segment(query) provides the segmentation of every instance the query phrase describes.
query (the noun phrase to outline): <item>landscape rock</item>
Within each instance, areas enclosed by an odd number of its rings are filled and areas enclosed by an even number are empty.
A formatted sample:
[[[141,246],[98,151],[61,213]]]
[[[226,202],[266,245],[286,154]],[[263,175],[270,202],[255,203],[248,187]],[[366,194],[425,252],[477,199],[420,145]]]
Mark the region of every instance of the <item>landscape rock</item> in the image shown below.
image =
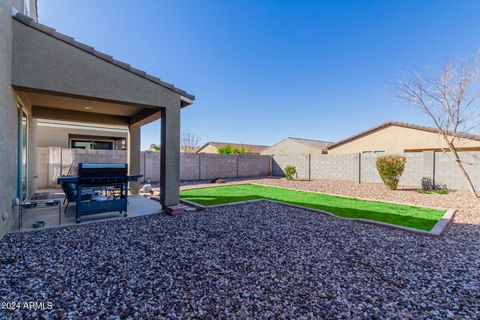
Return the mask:
[[[0,296],[3,301],[49,301],[53,303],[53,310],[35,310],[37,317],[56,318],[326,318],[363,319],[367,318],[398,319],[437,319],[448,318],[475,319],[480,306],[480,252],[480,229],[474,225],[452,224],[441,237],[427,237],[370,225],[359,224],[267,201],[234,206],[213,208],[177,216],[157,215],[66,227],[26,233],[9,234],[0,243],[0,250],[5,257],[0,267]],[[32,310],[0,310],[0,318],[17,318],[32,317]]]

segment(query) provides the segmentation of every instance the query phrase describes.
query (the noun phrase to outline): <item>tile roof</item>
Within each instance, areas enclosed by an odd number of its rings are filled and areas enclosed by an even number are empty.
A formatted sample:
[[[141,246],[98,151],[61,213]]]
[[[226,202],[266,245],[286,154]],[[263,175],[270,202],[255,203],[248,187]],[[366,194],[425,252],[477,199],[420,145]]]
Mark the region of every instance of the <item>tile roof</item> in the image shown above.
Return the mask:
[[[328,142],[319,140],[306,139],[300,138],[288,137],[288,139],[315,149],[322,150],[326,149],[326,148],[332,144],[332,142]]]
[[[389,126],[396,126],[426,131],[436,133],[441,133],[438,129],[426,126],[412,124],[403,122],[393,121],[388,121],[354,135],[341,140],[329,146],[328,149],[334,148],[340,145],[367,135],[373,132],[380,130]],[[461,138],[471,139],[480,141],[480,135],[458,132],[457,133],[449,132],[449,135]]]
[[[58,32],[52,28],[37,22],[33,19],[18,12],[12,16],[14,19],[28,26],[55,38],[66,43],[95,56],[98,58],[103,60],[116,66],[131,72],[141,77],[149,80],[178,94],[183,96],[191,100],[195,100],[194,96],[181,89],[177,88],[173,85],[162,80],[154,76],[147,74],[146,72],[133,67],[128,64],[118,60],[107,54],[98,51],[93,47],[87,45],[77,41],[73,38],[64,34]]]
[[[217,148],[226,146],[227,145],[231,146],[233,148],[238,148],[243,147],[248,151],[249,151],[253,153],[259,153],[265,149],[269,147],[268,146],[262,145],[244,144],[240,143],[217,142],[207,142],[206,144],[199,148],[197,152],[209,145],[210,145]]]
[[[328,148],[328,146],[332,144],[332,142],[328,142],[320,140],[306,139],[300,138],[288,137],[284,139],[283,139],[269,147],[264,150],[269,149],[283,142],[284,141],[289,140],[303,145],[311,148],[323,151],[324,150]]]

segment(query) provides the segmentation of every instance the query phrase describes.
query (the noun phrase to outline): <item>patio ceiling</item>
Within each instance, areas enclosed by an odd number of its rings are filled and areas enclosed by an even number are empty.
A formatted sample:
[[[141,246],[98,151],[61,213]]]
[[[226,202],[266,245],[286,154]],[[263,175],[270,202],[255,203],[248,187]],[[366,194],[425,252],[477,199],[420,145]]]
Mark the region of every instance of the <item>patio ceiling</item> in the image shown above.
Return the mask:
[[[17,89],[17,93],[23,98],[26,98],[32,106],[32,114],[34,118],[58,120],[78,122],[88,122],[120,125],[141,124],[145,124],[146,120],[153,121],[160,118],[160,112],[157,108],[149,106],[142,106],[133,104],[117,103],[77,97],[38,92],[30,92]]]

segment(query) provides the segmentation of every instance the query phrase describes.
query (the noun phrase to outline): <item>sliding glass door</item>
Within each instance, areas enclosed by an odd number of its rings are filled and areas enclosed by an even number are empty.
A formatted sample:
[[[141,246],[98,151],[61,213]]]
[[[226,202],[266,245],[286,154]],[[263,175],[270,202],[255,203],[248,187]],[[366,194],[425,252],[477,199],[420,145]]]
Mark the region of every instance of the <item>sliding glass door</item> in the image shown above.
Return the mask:
[[[25,200],[28,195],[28,120],[27,116],[23,110],[19,109],[18,116],[18,152],[17,191],[17,197],[21,200]]]

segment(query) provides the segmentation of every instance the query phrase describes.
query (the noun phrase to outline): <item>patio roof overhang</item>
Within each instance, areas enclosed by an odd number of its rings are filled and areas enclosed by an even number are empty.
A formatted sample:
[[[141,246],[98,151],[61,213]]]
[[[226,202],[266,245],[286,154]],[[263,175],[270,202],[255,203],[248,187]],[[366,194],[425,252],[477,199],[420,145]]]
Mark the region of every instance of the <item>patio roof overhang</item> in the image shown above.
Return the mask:
[[[15,90],[28,98],[32,106],[32,114],[35,118],[131,125],[142,125],[160,118],[162,109],[184,107],[189,105],[194,101],[194,96],[142,71],[132,67],[73,39],[37,22],[26,16],[16,12],[13,22],[13,54],[11,83]]]
[[[128,126],[128,166],[129,174],[140,174],[140,126],[161,118],[161,150],[160,173],[161,201],[163,208],[179,204],[180,118],[180,109],[191,104],[195,97],[189,93],[99,51],[51,28],[36,22],[32,19],[19,13],[14,13],[12,24],[12,60],[11,83],[20,100],[26,99],[30,107],[32,117],[36,118]],[[138,192],[139,184],[130,183],[131,190]]]

